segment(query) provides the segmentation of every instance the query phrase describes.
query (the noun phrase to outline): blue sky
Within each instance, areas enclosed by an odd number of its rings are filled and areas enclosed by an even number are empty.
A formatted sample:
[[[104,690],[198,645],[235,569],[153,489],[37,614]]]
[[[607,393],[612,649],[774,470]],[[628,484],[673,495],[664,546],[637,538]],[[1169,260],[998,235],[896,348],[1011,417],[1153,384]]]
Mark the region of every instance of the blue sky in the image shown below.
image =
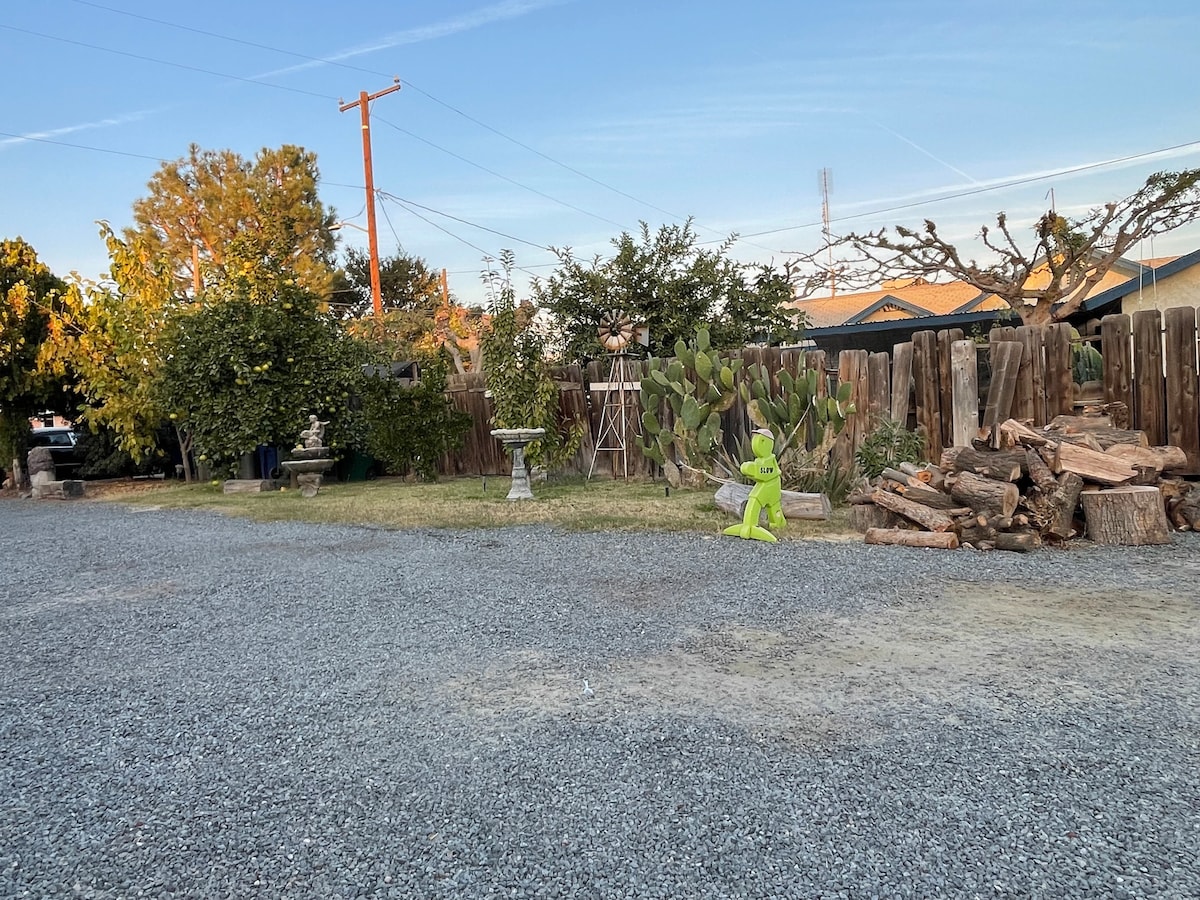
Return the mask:
[[[403,249],[450,273],[451,290],[464,302],[482,302],[483,256],[515,250],[521,279],[553,270],[549,246],[570,246],[584,257],[607,252],[616,234],[692,216],[704,241],[739,232],[733,255],[747,261],[781,261],[820,245],[820,170],[830,170],[835,232],[934,219],[947,234],[966,241],[1000,209],[1023,231],[1051,202],[1068,215],[1132,193],[1151,172],[1200,166],[1199,8],[1193,0],[1011,2],[846,0],[839,3],[690,0],[424,0],[343,3],[210,0],[201,5],[122,0],[42,0],[9,4],[0,31],[7,86],[0,103],[0,237],[24,237],[58,274],[102,275],[108,265],[95,220],[123,227],[161,160],[180,158],[190,143],[251,156],[262,147],[296,143],[318,154],[322,198],[346,221],[366,225],[358,112],[339,113],[337,100],[383,89],[398,75],[404,88],[371,104],[376,187],[392,196],[378,206],[381,253]],[[1200,247],[1200,228],[1191,227],[1143,247],[1142,257],[1176,254]],[[345,243],[365,247],[364,233],[342,229]]]

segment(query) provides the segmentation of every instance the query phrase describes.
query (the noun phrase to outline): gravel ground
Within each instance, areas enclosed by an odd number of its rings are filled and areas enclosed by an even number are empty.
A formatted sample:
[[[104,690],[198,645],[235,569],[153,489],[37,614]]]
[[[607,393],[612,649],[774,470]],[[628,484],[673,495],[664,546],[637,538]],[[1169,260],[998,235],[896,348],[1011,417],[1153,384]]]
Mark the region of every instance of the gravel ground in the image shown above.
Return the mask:
[[[214,514],[138,510],[116,504],[0,502],[0,895],[7,897],[1080,897],[1200,897],[1199,537],[1179,534],[1170,547],[1045,551],[1032,555],[924,551],[821,540],[770,545],[704,536],[581,535],[526,528],[476,532],[408,532],[247,522]]]

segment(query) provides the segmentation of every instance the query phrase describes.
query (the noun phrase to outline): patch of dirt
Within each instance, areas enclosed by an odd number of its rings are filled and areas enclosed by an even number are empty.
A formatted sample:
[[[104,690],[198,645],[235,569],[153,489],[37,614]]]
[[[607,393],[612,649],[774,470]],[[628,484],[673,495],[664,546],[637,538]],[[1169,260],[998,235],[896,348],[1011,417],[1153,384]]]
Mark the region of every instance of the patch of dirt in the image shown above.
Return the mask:
[[[561,715],[570,709],[604,717],[624,708],[654,708],[668,713],[721,719],[756,733],[773,734],[797,741],[867,739],[907,711],[970,707],[1000,709],[1017,696],[1051,709],[1102,698],[1136,704],[1147,671],[1200,673],[1192,651],[1200,637],[1200,622],[1194,601],[1147,592],[1061,591],[1021,597],[1002,586],[950,585],[941,601],[917,607],[887,608],[851,618],[807,615],[780,632],[731,623],[695,635],[663,655],[616,659],[606,671],[579,675],[537,654],[519,654],[479,676],[464,676],[445,686],[461,705],[479,714]],[[583,677],[589,677],[590,696],[583,696]]]

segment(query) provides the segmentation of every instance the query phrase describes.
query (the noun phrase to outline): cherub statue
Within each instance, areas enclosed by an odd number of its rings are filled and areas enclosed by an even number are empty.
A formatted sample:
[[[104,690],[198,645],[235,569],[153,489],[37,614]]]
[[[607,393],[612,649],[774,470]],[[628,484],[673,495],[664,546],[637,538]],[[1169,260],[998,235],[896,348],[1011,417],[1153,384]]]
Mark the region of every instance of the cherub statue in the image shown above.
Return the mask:
[[[319,448],[323,446],[323,442],[324,426],[330,423],[327,421],[320,421],[316,415],[309,415],[309,427],[301,431],[300,436],[301,444],[303,448],[308,449]]]

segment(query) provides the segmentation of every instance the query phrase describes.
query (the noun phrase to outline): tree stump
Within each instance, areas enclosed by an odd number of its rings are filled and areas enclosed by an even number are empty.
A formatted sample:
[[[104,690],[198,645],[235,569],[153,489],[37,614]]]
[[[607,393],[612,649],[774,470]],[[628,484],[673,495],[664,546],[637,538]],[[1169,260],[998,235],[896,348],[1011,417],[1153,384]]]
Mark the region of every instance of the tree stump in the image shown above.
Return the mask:
[[[1083,492],[1080,497],[1084,511],[1088,538],[1098,544],[1111,545],[1131,545],[1164,544],[1170,542],[1170,531],[1161,494],[1157,487],[1145,486],[1125,486],[1104,490]]]

